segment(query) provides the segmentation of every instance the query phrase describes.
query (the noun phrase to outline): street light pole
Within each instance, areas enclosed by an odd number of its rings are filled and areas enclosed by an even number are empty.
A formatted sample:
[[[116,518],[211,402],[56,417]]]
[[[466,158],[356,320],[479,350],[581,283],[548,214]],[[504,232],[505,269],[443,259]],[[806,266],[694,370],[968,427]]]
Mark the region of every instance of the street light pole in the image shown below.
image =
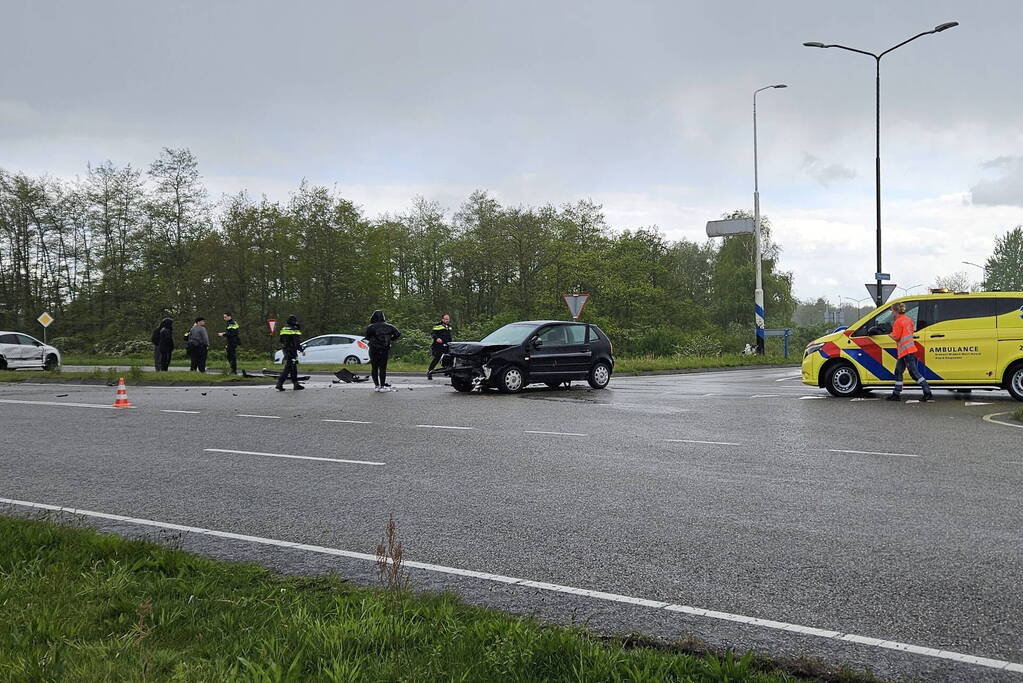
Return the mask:
[[[924,286],[923,284],[914,285],[909,287],[896,287],[896,289],[900,289],[904,292],[904,296],[908,296],[910,290],[920,287]]]
[[[947,22],[937,26],[931,30],[920,33],[878,54],[837,44],[825,44],[818,42],[804,42],[803,46],[821,48],[837,48],[869,56],[875,59],[876,65],[875,100],[875,120],[876,128],[875,151],[875,184],[876,206],[876,274],[880,275],[882,271],[881,224],[881,176],[880,153],[880,65],[882,57],[900,47],[921,37],[941,32],[959,25],[958,22]],[[883,303],[882,280],[878,277],[876,281],[875,303],[878,307]]]
[[[758,175],[757,122],[756,99],[758,92],[769,89],[786,88],[785,83],[761,87],[753,92],[753,130],[754,152],[754,230],[755,252],[755,309],[756,341],[756,354],[765,355],[765,322],[766,318],[762,277],[762,247],[761,224],[759,202]]]
[[[963,264],[970,265],[981,269],[982,273],[982,280],[981,285],[986,291],[988,287],[987,280],[987,270],[986,265],[982,265],[974,263],[975,262],[962,261]]]

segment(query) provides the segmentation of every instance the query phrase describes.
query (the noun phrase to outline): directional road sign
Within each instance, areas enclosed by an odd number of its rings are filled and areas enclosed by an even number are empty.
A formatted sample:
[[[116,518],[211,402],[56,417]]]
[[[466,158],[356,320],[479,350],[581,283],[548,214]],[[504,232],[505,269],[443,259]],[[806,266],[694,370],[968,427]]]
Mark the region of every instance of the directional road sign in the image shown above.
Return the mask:
[[[708,237],[718,237],[743,234],[752,234],[754,231],[754,222],[752,218],[740,218],[734,219],[708,221],[706,225],[706,229]]]
[[[590,296],[589,294],[565,294],[563,297],[569,309],[570,313],[574,320],[578,320],[580,318],[582,311]]]

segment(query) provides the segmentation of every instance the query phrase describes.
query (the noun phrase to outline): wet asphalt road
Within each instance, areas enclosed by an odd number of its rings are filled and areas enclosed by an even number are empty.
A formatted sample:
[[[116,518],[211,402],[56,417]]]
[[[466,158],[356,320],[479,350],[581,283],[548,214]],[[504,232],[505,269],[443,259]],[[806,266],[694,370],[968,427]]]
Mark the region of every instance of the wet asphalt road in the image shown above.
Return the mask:
[[[758,369],[682,375],[615,378],[608,391],[531,389],[520,396],[456,394],[444,382],[394,377],[397,392],[376,395],[369,387],[313,381],[306,392],[279,394],[266,387],[130,388],[133,408],[122,412],[87,406],[110,404],[114,391],[106,386],[0,385],[0,498],[51,504],[372,554],[391,512],[397,517],[408,557],[418,561],[779,621],[1018,663],[1023,662],[1023,429],[982,419],[1012,422],[1006,413],[1019,406],[1003,392],[976,392],[967,400],[941,391],[935,404],[833,399],[798,382],[796,369]],[[1018,680],[1020,675],[939,658],[785,632],[760,626],[429,571],[415,571],[412,582],[420,588],[455,590],[472,601],[608,632],[640,632],[664,638],[697,637],[717,647],[754,648],[767,654],[817,657],[875,671],[879,676],[942,680]],[[373,580],[370,562],[179,533],[174,543],[219,557],[256,561],[284,571],[337,571],[360,582]],[[93,519],[92,524],[133,536],[146,531],[136,525]],[[24,507],[2,506],[10,514],[36,514]],[[261,454],[311,456],[325,461],[275,457]]]

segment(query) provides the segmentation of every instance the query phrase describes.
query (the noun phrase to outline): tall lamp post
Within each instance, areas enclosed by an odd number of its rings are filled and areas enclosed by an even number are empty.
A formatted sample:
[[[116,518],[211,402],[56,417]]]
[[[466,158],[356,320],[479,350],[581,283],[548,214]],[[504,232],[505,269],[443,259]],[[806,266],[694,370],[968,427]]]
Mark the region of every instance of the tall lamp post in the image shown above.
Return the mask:
[[[914,289],[920,287],[924,286],[923,284],[914,285],[909,287],[897,287],[895,288],[904,291],[904,296],[908,296],[909,292]]]
[[[819,48],[837,48],[873,57],[876,62],[876,92],[875,103],[876,132],[875,159],[876,181],[875,185],[876,201],[876,284],[875,303],[879,306],[883,303],[882,286],[882,281],[879,277],[882,273],[881,229],[880,130],[880,66],[881,58],[898,48],[923,36],[939,33],[959,25],[957,21],[940,24],[931,30],[920,33],[878,54],[854,48],[836,44],[826,44],[819,42],[804,42],[803,46]]]
[[[963,264],[970,265],[981,269],[982,273],[982,280],[981,285],[986,291],[987,287],[987,267],[979,264],[973,263],[975,262],[962,261]]]
[[[763,87],[753,91],[753,130],[754,152],[754,228],[755,254],[755,319],[757,340],[756,341],[756,354],[765,355],[765,319],[764,296],[762,278],[762,251],[761,224],[759,204],[758,173],[757,128],[756,96],[759,92],[769,89],[787,88],[787,84],[776,84]]]

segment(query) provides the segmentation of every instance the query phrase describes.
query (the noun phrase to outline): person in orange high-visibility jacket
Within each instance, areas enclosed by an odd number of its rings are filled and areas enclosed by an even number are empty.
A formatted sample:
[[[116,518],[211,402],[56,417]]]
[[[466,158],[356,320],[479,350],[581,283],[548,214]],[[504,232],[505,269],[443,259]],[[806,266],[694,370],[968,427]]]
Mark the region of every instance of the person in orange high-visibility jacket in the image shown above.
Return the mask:
[[[900,401],[903,387],[904,372],[908,369],[911,376],[921,387],[924,393],[921,400],[924,402],[932,400],[933,396],[927,381],[920,372],[916,355],[917,346],[914,339],[915,329],[913,321],[905,313],[906,309],[905,304],[900,302],[891,306],[894,318],[891,335],[897,345],[897,359],[895,371],[895,382],[893,393],[885,399],[891,401]]]

